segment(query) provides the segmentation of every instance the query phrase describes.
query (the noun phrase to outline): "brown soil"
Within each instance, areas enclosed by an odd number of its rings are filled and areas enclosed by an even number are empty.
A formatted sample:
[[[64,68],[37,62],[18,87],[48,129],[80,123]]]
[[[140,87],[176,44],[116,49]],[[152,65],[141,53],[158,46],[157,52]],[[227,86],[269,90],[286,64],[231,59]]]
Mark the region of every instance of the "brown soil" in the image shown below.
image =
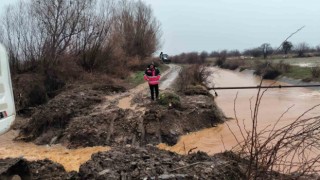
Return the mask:
[[[78,174],[78,173],[74,171],[67,173],[62,165],[58,164],[46,159],[46,160],[37,161],[29,162],[28,165],[29,166],[32,178],[32,180],[41,180],[45,179],[50,180],[68,180],[79,179]]]
[[[160,105],[160,103],[154,102],[150,102],[148,93],[144,84],[125,93],[118,93],[126,91],[123,87],[111,85],[86,84],[77,87],[74,85],[67,87],[68,90],[61,93],[55,97],[46,104],[37,108],[31,119],[22,123],[19,121],[21,130],[17,140],[32,141],[39,145],[60,143],[70,148],[101,146],[123,146],[128,144],[136,146],[143,146],[147,144],[157,145],[162,142],[171,145],[177,144],[179,136],[192,132],[211,127],[216,124],[223,122],[224,117],[214,102],[213,98],[207,93],[204,95],[193,93],[192,96],[181,96],[181,104],[177,106]]]
[[[21,131],[19,137],[16,139],[27,141],[33,141],[39,144],[49,144],[52,140],[56,139],[55,143],[59,142],[60,137],[62,136],[65,130],[68,126],[73,117],[79,117],[88,115],[94,107],[96,105],[104,101],[104,95],[114,92],[124,91],[124,88],[112,85],[102,85],[88,84],[79,86],[73,85],[69,86],[67,91],[61,93],[51,100],[46,104],[37,108],[29,121],[25,125],[21,127]]]
[[[68,85],[65,90],[54,97],[47,104],[37,107],[29,120],[19,121],[15,128],[21,130],[17,140],[30,141],[39,144],[55,144],[60,143],[70,148],[101,146],[110,146],[114,148],[111,152],[99,153],[93,156],[93,160],[82,166],[79,174],[82,179],[105,179],[121,177],[124,171],[128,178],[139,178],[143,176],[155,177],[163,174],[162,179],[191,178],[194,174],[176,170],[164,175],[170,169],[192,164],[199,161],[187,158],[149,146],[164,143],[171,145],[175,145],[181,135],[207,128],[223,122],[224,116],[217,107],[212,97],[207,93],[194,93],[190,96],[181,95],[179,106],[164,105],[157,102],[150,102],[148,91],[145,84],[126,92],[122,86],[96,84]],[[69,174],[59,165],[46,160],[29,163],[33,177],[40,179],[68,179],[77,178],[74,173]],[[202,166],[202,170],[194,169],[194,173],[198,173],[199,177],[211,178],[207,163],[206,168]],[[111,177],[106,169],[113,165],[104,160],[111,155],[113,161],[120,161],[111,172]],[[155,166],[147,163],[154,163],[161,168],[156,171],[150,171],[149,166]],[[137,170],[123,165],[129,162],[136,163]],[[116,148],[119,147],[147,147],[147,149],[127,148]],[[141,167],[145,172],[140,175],[135,174]],[[207,161],[213,160],[206,155],[200,154]],[[91,167],[90,163],[101,162],[95,167]],[[97,173],[102,174],[102,178],[98,177]],[[148,162],[150,156],[152,161]]]
[[[180,179],[243,179],[244,176],[242,167],[227,153],[218,155],[211,157],[204,153],[200,152],[187,156],[183,156],[166,151],[160,150],[152,146],[148,146],[144,148],[120,147],[107,152],[100,152],[93,155],[91,160],[82,165],[81,165],[79,173],[74,171],[68,173],[61,165],[48,160],[35,161],[31,162],[21,159],[8,159],[0,160],[0,163],[7,164],[17,161],[20,163],[10,167],[6,167],[2,166],[5,170],[0,173],[0,175],[16,174],[14,170],[19,165],[26,170],[24,174],[18,174],[22,177],[26,177],[26,174],[34,180],[46,179],[50,180],[71,179],[95,180],[114,179],[170,179],[168,180]]]
[[[47,160],[36,161],[30,162],[23,159],[18,158],[14,159],[8,158],[9,159],[4,159],[0,160],[0,179],[4,179],[9,178],[9,179],[14,175],[19,176],[22,180],[26,179],[39,180],[47,179],[48,180],[64,180],[79,179],[78,173],[74,171],[72,172],[67,173],[62,165],[58,164],[46,159]]]
[[[186,156],[182,156],[155,148],[155,147],[148,146],[145,148],[115,148],[111,151],[98,153],[93,155],[91,160],[81,166],[80,169],[79,176],[83,179],[91,180],[95,179],[99,180],[108,179],[167,179],[171,180],[178,179],[244,179],[244,175],[241,168],[236,161],[230,159],[224,155],[219,155],[212,157],[200,152]]]
[[[198,130],[211,127],[215,124],[223,122],[223,116],[221,112],[214,103],[208,96],[198,95],[199,96],[187,97],[182,98],[182,106],[178,109],[168,107],[159,105],[157,102],[147,103],[144,105],[146,110],[145,112],[134,109],[122,109],[117,106],[114,106],[111,102],[102,112],[100,108],[96,113],[92,113],[86,116],[77,117],[72,119],[68,126],[62,134],[62,142],[72,148],[92,146],[123,146],[128,144],[136,146],[143,146],[147,144],[151,144],[156,145],[160,143],[166,143],[170,145],[174,145],[180,136],[190,132],[198,131]]]

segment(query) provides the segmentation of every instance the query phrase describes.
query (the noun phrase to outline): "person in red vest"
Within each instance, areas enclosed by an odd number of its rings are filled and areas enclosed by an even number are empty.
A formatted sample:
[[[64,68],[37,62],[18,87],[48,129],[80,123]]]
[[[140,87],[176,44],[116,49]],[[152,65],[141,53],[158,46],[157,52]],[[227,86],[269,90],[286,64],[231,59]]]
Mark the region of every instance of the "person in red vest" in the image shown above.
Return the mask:
[[[159,97],[159,84],[160,76],[160,72],[158,68],[156,68],[154,64],[151,64],[146,70],[144,75],[144,79],[147,81],[148,81],[151,93],[151,99],[154,100],[154,93],[155,95],[157,100]]]

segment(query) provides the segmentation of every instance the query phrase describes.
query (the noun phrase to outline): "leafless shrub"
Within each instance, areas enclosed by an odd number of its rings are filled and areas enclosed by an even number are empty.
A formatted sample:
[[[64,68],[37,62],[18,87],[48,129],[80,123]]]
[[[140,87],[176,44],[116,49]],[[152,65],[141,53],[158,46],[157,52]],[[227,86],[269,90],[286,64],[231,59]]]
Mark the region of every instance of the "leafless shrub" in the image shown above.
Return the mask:
[[[232,130],[231,131],[238,143],[238,145],[232,150],[237,152],[241,157],[248,160],[248,167],[246,172],[248,179],[255,179],[263,177],[268,174],[275,172],[283,174],[294,174],[296,179],[303,176],[318,173],[320,156],[318,153],[320,149],[319,143],[320,133],[320,117],[304,118],[306,114],[320,106],[320,105],[316,105],[303,113],[291,123],[279,128],[279,123],[281,119],[290,109],[289,107],[274,124],[265,128],[259,132],[258,127],[258,117],[260,105],[262,101],[263,96],[267,89],[263,91],[259,88],[256,98],[254,102],[254,106],[250,108],[251,112],[252,122],[250,129],[240,122],[237,116],[236,109],[234,109],[237,125],[240,131],[241,137],[236,137]],[[234,104],[236,104],[236,97]]]
[[[225,61],[224,60],[223,64],[220,65],[221,68],[226,69],[234,70],[240,67],[245,65],[244,60],[238,59],[230,59]]]
[[[190,65],[189,67],[183,68],[180,72],[178,82],[178,89],[181,91],[185,91],[189,87],[191,86],[202,85],[207,82],[208,79],[212,73],[212,72],[207,70],[205,65],[202,65],[196,64],[194,65]]]
[[[200,55],[196,52],[191,52],[189,53],[183,53],[179,55],[174,56],[172,59],[173,62],[183,64],[200,64],[204,63],[204,59],[202,58],[201,57],[201,53]]]
[[[291,65],[288,63],[286,63],[282,60],[276,65],[278,70],[285,73],[289,72],[291,69]]]
[[[319,78],[320,76],[320,67],[318,66],[314,67],[312,67],[311,70],[312,78]]]
[[[259,61],[255,62],[255,68],[254,66],[255,71],[254,74],[260,76],[264,79],[275,79],[283,73],[279,67],[281,67],[277,65],[269,62],[257,62]]]
[[[294,47],[294,49],[297,53],[297,56],[300,57],[305,57],[305,53],[309,51],[310,49],[309,45],[307,43],[303,42],[298,44]]]
[[[220,67],[224,64],[227,58],[227,51],[223,51],[221,52],[217,55],[217,59],[215,63],[215,65],[219,66]]]

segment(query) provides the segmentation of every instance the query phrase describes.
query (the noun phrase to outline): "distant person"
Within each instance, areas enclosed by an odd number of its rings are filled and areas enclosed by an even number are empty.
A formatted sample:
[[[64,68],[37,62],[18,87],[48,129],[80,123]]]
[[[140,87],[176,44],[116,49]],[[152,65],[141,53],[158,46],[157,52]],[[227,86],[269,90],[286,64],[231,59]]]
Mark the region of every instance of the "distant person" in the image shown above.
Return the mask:
[[[161,52],[159,57],[162,62],[163,56],[163,52]]]
[[[159,97],[159,84],[160,76],[160,72],[158,68],[156,68],[154,64],[151,64],[146,70],[144,75],[144,79],[149,82],[148,83],[150,88],[151,95],[151,99],[154,100],[154,96],[155,96],[157,100]]]

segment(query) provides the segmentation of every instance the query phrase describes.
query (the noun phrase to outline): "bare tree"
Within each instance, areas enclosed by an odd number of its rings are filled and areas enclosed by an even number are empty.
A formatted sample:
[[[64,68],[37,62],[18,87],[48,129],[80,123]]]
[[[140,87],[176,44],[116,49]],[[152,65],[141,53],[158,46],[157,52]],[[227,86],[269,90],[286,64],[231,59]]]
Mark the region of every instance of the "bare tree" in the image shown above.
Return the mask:
[[[282,49],[286,55],[290,50],[291,50],[293,46],[291,42],[289,41],[284,41],[282,45]]]
[[[102,62],[108,60],[112,52],[111,52],[113,44],[112,45],[111,38],[114,21],[114,1],[100,1],[98,9],[91,9],[86,12],[84,20],[82,23],[83,31],[77,35],[74,43],[75,47],[74,52],[76,56],[78,56],[81,65],[87,70],[91,71],[101,65]],[[104,54],[102,59],[101,54]]]
[[[91,8],[92,5],[94,5],[94,1],[68,0],[49,0],[45,1],[37,0],[32,0],[31,5],[32,10],[34,18],[39,22],[39,28],[43,31],[46,36],[45,39],[45,43],[43,47],[43,54],[42,61],[47,65],[54,65],[58,60],[61,55],[67,51],[72,40],[77,34],[81,33],[84,29],[85,14],[86,10]]]
[[[120,35],[122,38],[121,43],[122,43],[121,47],[129,57],[139,56],[143,59],[153,54],[159,47],[160,39],[161,35],[160,24],[156,19],[153,14],[152,8],[141,1],[136,2],[123,0],[118,5],[118,11],[116,28],[119,30]]]
[[[204,63],[205,61],[209,56],[208,52],[204,51],[203,50],[200,54],[200,59],[201,63]]]
[[[143,59],[153,54],[159,47],[159,40],[161,36],[160,25],[154,16],[151,7],[140,1],[134,1],[124,0],[120,1],[110,0],[106,1],[92,0],[48,0],[44,1],[40,0],[28,0],[22,1],[17,5],[9,7],[2,20],[0,27],[0,39],[7,47],[9,51],[11,66],[20,71],[23,69],[27,71],[33,70],[39,67],[46,69],[57,66],[59,62],[66,61],[70,59],[76,59],[83,68],[89,71],[107,66],[111,63],[121,66],[126,65],[127,61],[133,58],[138,58]],[[20,67],[22,63],[24,68]]]
[[[54,0],[42,1],[38,0],[33,0],[29,1],[22,1],[17,5],[8,7],[2,24],[2,40],[9,50],[10,59],[12,66],[17,66],[18,62],[22,62],[29,68],[33,68],[39,64],[39,60],[44,65],[48,67],[55,64],[58,60],[60,55],[70,50],[70,44],[75,35],[83,31],[82,22],[84,18],[83,12],[93,4],[93,1],[88,1]]]
[[[298,55],[298,57],[304,57],[306,52],[310,49],[309,45],[307,43],[303,42],[301,44],[300,42],[297,46],[296,44],[295,50],[297,51]]]
[[[265,43],[260,46],[260,47],[262,51],[264,59],[266,59],[269,54],[272,54],[272,48],[270,44],[269,43]]]

